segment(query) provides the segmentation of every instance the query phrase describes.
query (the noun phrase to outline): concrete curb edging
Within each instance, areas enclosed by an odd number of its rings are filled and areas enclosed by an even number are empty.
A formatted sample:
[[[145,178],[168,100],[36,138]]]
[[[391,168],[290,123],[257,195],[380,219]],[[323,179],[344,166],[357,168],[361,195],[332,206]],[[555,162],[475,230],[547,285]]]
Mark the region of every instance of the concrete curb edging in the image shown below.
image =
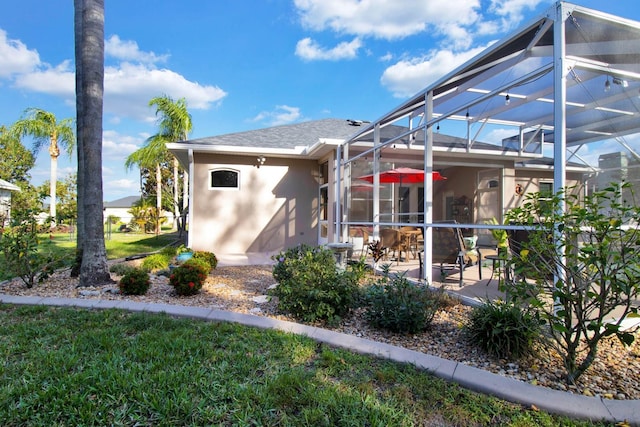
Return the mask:
[[[19,305],[40,305],[94,309],[120,309],[135,312],[164,313],[171,316],[192,318],[218,322],[231,322],[263,329],[272,329],[306,336],[317,341],[363,354],[371,355],[403,363],[409,363],[447,381],[458,383],[465,388],[529,407],[536,407],[551,413],[567,416],[576,419],[583,419],[595,421],[618,422],[625,421],[631,425],[640,426],[640,400],[612,400],[595,397],[590,397],[539,387],[442,358],[395,346],[324,329],[266,317],[213,309],[165,304],[110,300],[98,300],[75,298],[33,297],[4,295],[0,293],[0,303]]]

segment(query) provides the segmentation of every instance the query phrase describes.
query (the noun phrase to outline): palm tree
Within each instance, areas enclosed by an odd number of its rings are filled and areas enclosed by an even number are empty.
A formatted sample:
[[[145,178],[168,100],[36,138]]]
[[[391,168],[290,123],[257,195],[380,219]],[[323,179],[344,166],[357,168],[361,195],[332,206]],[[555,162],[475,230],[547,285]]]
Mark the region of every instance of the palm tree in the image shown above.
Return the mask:
[[[156,206],[159,218],[162,211],[162,184],[161,163],[167,157],[168,151],[167,151],[164,138],[159,135],[154,135],[146,140],[145,145],[128,156],[125,162],[125,166],[129,171],[135,164],[141,168],[145,168],[150,170],[155,168],[156,176]],[[156,233],[159,233],[159,221],[156,224]]]
[[[169,96],[166,95],[152,98],[149,102],[149,106],[156,106],[156,116],[159,116],[159,133],[154,137],[160,137],[166,142],[174,142],[188,139],[189,134],[192,130],[192,118],[187,109],[186,98],[181,98],[175,101]],[[179,166],[177,159],[174,156],[173,161],[174,217],[176,221],[180,213],[179,200],[179,186],[178,182]],[[187,176],[187,172],[184,170],[183,193],[183,210],[188,199]]]
[[[74,0],[74,23],[76,66],[76,97],[78,148],[78,258],[80,262],[79,286],[99,285],[111,282],[107,261],[104,237],[102,169],[102,136],[104,80],[104,0]]]
[[[17,137],[32,136],[34,141],[33,150],[35,156],[44,144],[48,144],[51,159],[50,182],[50,205],[51,227],[55,227],[56,215],[56,191],[57,169],[57,160],[60,154],[60,148],[65,149],[70,157],[76,142],[73,126],[73,119],[69,118],[58,121],[54,114],[37,108],[28,108],[25,112],[22,118],[12,125],[12,130]]]

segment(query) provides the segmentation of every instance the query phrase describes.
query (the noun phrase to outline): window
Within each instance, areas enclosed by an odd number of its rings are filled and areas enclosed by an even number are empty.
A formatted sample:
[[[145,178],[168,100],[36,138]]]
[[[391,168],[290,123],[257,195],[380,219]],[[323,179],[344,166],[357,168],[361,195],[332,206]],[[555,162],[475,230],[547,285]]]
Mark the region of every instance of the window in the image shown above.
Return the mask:
[[[239,189],[239,172],[234,170],[222,169],[224,170],[214,170],[210,171],[210,189]]]

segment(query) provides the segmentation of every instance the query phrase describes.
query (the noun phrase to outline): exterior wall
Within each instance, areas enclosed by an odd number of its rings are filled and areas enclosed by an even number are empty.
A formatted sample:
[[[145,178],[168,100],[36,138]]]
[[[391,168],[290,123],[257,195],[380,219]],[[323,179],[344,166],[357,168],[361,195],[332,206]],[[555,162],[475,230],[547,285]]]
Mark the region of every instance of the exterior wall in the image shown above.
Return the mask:
[[[10,217],[11,197],[11,192],[8,190],[0,188],[0,219],[6,220]],[[4,224],[0,223],[0,227]]]
[[[220,254],[273,253],[302,243],[313,244],[317,243],[318,178],[318,162],[310,160],[267,158],[266,162],[258,169],[253,156],[243,156],[211,154],[195,154],[191,205],[193,219],[189,229],[189,246],[195,250],[205,250]],[[223,168],[239,171],[239,189],[210,189],[210,170]]]
[[[506,197],[505,202],[505,210],[520,206],[525,200],[527,193],[534,193],[540,191],[540,183],[544,182],[553,184],[553,171],[527,170],[517,170],[513,185],[506,187],[505,192]],[[573,187],[572,194],[584,194],[584,187],[582,174],[568,172],[566,176],[566,183],[567,187]],[[515,189],[518,184],[522,186],[523,190],[522,196],[515,193]]]

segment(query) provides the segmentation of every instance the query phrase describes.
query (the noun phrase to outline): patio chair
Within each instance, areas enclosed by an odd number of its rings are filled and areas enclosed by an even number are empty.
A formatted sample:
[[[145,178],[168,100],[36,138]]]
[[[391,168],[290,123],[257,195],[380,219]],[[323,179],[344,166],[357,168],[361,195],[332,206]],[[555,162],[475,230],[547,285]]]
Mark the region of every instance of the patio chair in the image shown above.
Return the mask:
[[[537,280],[536,279],[553,280],[555,266],[553,258],[536,250],[530,243],[532,233],[544,233],[544,231],[527,229],[525,230],[508,230],[509,252],[509,256],[517,259],[522,266],[526,264],[537,267],[529,269],[518,269],[521,270],[526,270],[526,278],[521,274],[518,278],[514,272],[507,272],[512,274],[511,278],[524,280],[529,279]],[[526,258],[522,258],[521,251],[526,249],[528,252]]]
[[[407,253],[407,247],[403,238],[400,231],[396,229],[390,228],[385,228],[380,230],[380,241],[384,249],[385,247],[385,259],[388,259],[390,251],[394,255],[397,253],[396,261],[399,262],[402,257],[402,252]]]
[[[434,227],[433,231],[432,260],[433,264],[440,263],[440,272],[442,277],[447,276],[446,272],[458,268],[460,273],[459,286],[463,286],[463,274],[466,267],[473,265],[473,261],[469,254],[470,251],[478,252],[478,248],[466,249],[461,230],[454,227]],[[419,252],[420,274],[422,278],[423,266],[423,251]],[[482,280],[482,267],[479,261],[478,266],[479,279]]]
[[[351,227],[349,230],[349,241],[353,246],[352,250],[350,251],[349,258],[351,258],[357,254],[360,257],[366,257],[368,254],[369,234],[364,228],[356,227]]]

